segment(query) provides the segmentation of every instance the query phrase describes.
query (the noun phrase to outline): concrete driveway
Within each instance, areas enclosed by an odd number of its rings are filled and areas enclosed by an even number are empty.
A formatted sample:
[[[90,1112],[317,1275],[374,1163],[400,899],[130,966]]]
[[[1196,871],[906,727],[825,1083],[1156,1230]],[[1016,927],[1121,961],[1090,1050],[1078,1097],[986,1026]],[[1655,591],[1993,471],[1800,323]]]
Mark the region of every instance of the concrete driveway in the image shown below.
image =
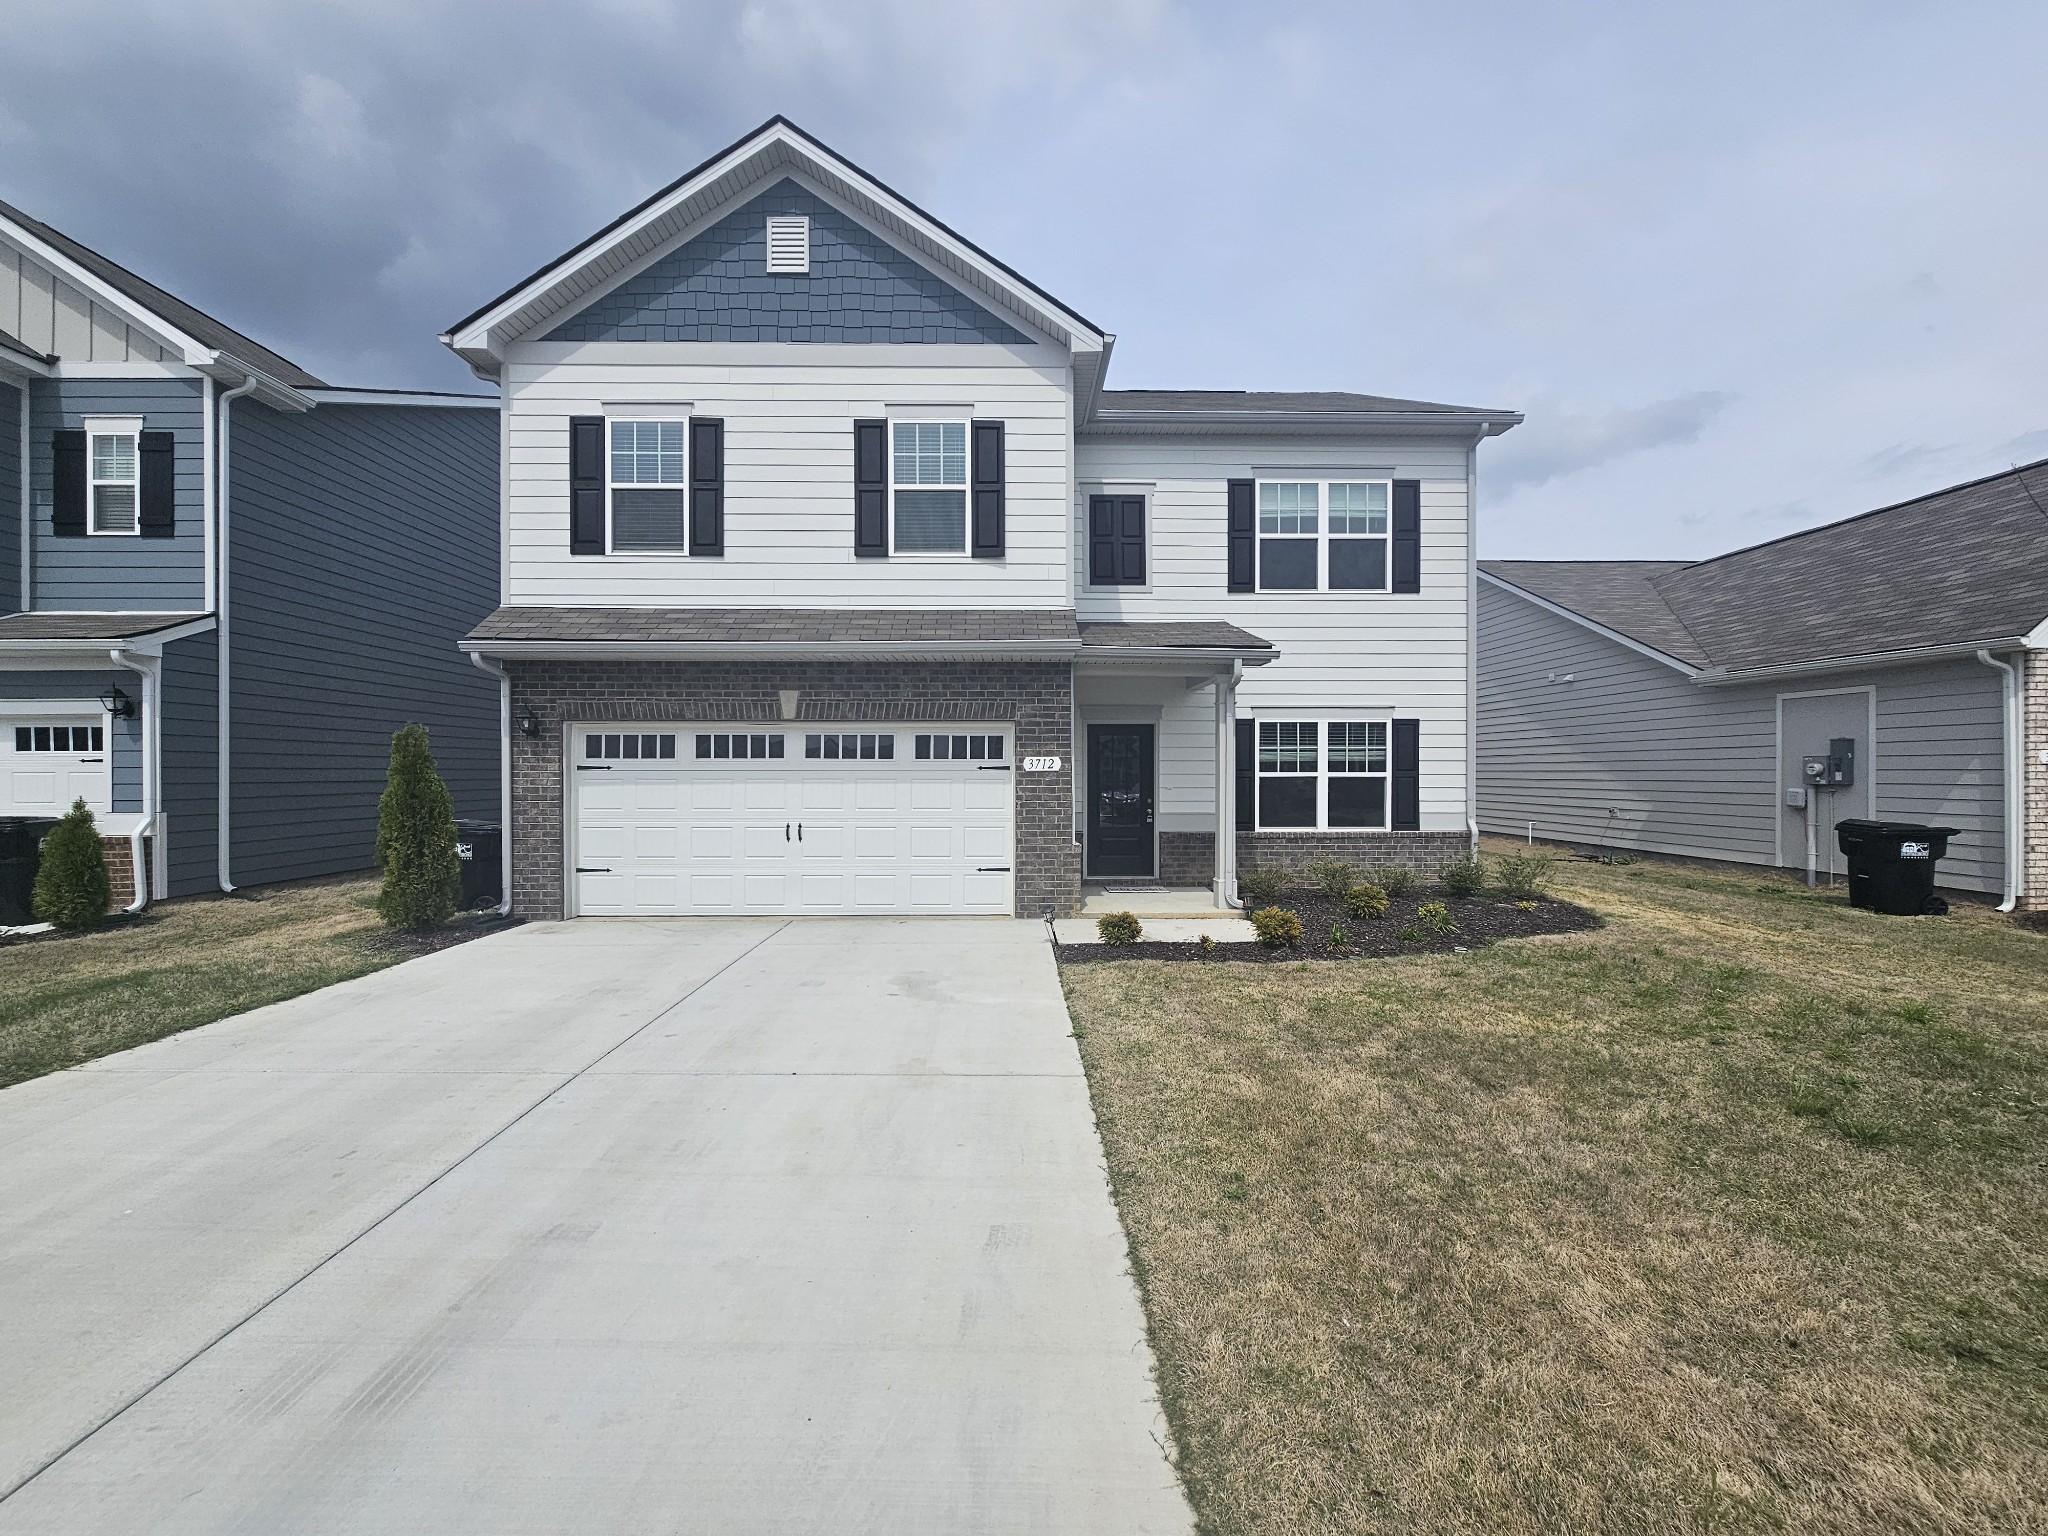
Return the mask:
[[[0,1532],[933,1532],[1186,1532],[1192,1522],[1164,1454],[1142,1323],[1054,970],[1039,925],[1001,920],[593,921],[522,928],[0,1093],[0,1491]]]

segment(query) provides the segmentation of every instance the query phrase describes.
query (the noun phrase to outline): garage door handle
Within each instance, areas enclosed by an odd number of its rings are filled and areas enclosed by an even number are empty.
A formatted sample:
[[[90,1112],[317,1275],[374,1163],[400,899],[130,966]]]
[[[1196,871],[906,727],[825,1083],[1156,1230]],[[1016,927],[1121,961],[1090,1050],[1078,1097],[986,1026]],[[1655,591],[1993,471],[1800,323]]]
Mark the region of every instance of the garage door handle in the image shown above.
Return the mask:
[[[791,839],[791,835],[790,824],[785,823],[785,840],[787,844]]]
[[[579,873],[609,873],[613,871],[608,867],[593,867],[577,866],[575,872]]]
[[[979,765],[979,771],[996,771],[1007,772],[1011,771],[1010,765],[1006,764],[983,764]]]
[[[611,764],[577,764],[577,771],[611,771]]]
[[[976,872],[1011,872],[1011,866],[984,866],[982,867],[977,867]]]

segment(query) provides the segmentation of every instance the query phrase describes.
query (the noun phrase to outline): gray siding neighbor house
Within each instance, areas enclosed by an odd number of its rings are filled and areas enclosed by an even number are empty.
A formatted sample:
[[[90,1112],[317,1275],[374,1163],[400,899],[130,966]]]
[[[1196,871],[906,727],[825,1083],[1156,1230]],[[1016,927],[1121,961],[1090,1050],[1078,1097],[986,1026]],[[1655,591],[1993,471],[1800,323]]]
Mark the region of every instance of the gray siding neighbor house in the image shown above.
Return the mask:
[[[497,598],[499,450],[496,397],[337,389],[41,222],[0,203],[0,817],[54,817],[83,797],[101,822],[120,904],[367,868],[392,731],[411,720],[426,724],[460,814],[490,816],[498,798],[500,737],[496,688],[455,647]]]
[[[1926,822],[1959,828],[1938,876],[1945,887],[1998,895],[2006,906],[2048,907],[2048,460],[1706,561],[1482,561],[1479,568],[1478,799],[1481,828],[1496,833],[1797,869],[1841,870],[1832,826],[1851,816]],[[1801,760],[1846,740],[1854,755],[1849,784],[1823,789],[1803,782]]]

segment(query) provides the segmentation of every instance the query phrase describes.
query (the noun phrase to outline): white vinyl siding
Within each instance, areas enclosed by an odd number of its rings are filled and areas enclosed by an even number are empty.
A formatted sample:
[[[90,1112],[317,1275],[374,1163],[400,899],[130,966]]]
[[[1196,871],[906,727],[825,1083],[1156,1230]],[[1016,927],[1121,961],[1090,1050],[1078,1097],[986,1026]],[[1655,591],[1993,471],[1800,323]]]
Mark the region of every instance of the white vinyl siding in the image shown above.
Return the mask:
[[[1156,439],[1099,438],[1080,442],[1075,554],[1076,581],[1085,577],[1087,486],[1147,484],[1150,586],[1144,590],[1080,586],[1076,604],[1082,621],[1224,620],[1273,642],[1282,654],[1270,665],[1246,669],[1237,692],[1239,716],[1273,720],[1415,718],[1420,722],[1420,828],[1440,832],[1465,829],[1468,571],[1465,447],[1455,439],[1272,443],[1217,436]],[[1361,591],[1227,592],[1227,482],[1231,479],[1353,484],[1420,481],[1421,591],[1415,594]],[[1213,692],[1205,687],[1186,694],[1163,719],[1159,749],[1160,825],[1163,830],[1206,830],[1212,825]]]
[[[1064,359],[1033,348],[948,345],[534,343],[516,347],[505,377],[508,450],[506,602],[573,606],[1068,607],[1073,520],[1069,370]],[[724,557],[716,561],[576,559],[569,554],[568,418],[602,413],[607,403],[645,400],[650,407],[679,399],[725,423]],[[853,543],[853,421],[911,418],[922,399],[952,419],[989,418],[1005,422],[1006,557],[857,560]]]

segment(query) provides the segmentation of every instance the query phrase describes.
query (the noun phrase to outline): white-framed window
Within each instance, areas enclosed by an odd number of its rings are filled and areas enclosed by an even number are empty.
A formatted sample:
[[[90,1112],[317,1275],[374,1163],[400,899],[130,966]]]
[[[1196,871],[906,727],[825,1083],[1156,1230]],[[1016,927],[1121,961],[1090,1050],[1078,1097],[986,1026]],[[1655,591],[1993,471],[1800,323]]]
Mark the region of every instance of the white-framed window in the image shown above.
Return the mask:
[[[1260,591],[1389,590],[1391,559],[1391,481],[1367,479],[1260,480],[1256,487],[1258,530],[1258,587]]]
[[[87,438],[88,530],[91,535],[139,536],[139,496],[140,492],[139,419],[87,419],[84,425]]]
[[[687,551],[687,428],[683,419],[613,419],[609,420],[609,547],[613,553],[674,553]]]
[[[1256,826],[1261,830],[1299,829],[1316,830],[1382,829],[1388,827],[1391,722],[1387,719],[1347,720],[1261,720],[1257,723]]]
[[[963,554],[967,547],[968,423],[962,420],[890,421],[891,549],[892,554]]]

